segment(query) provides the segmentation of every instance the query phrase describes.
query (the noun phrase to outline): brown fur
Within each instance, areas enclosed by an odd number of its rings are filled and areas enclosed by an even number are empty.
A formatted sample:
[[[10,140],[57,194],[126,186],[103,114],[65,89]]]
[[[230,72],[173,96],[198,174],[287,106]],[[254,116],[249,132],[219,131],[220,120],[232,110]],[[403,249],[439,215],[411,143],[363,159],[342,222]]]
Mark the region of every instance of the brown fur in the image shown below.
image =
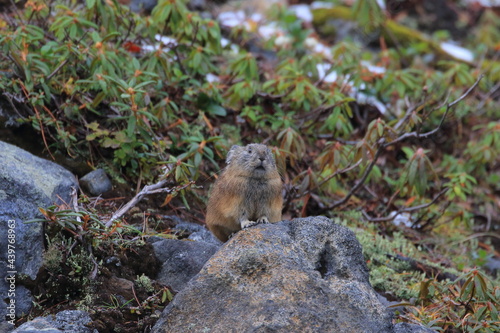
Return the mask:
[[[281,220],[281,213],[283,201],[282,196],[282,182],[271,151],[263,144],[250,144],[244,147],[234,145],[228,153],[226,161],[227,165],[218,179],[215,183],[208,202],[206,219],[206,223],[210,231],[219,239],[224,242],[235,232],[258,223],[277,222]]]

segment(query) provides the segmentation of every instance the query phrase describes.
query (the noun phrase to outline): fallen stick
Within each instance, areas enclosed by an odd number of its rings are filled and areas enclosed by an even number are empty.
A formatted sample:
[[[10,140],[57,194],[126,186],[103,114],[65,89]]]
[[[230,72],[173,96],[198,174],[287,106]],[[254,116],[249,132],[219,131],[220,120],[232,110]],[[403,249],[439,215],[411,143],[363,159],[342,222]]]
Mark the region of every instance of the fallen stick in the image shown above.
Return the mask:
[[[146,186],[126,204],[116,212],[112,216],[105,224],[106,228],[108,228],[112,225],[114,221],[120,218],[129,210],[137,204],[144,196],[152,194],[161,193],[168,193],[177,192],[186,188],[195,183],[192,181],[184,185],[171,188],[163,188],[167,181],[164,179],[155,184]]]

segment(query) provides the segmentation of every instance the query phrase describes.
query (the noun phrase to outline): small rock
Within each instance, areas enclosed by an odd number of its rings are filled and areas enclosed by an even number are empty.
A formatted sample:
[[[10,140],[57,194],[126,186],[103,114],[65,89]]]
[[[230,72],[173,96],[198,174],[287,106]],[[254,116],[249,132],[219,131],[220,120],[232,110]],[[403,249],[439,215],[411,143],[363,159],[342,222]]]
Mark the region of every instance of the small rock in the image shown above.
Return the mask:
[[[188,238],[188,239],[199,242],[205,242],[219,247],[223,244],[220,240],[215,237],[209,230],[205,229],[192,233]]]
[[[169,239],[165,239],[152,244],[157,258],[162,262],[161,270],[156,279],[160,283],[170,286],[176,291],[182,290],[185,286],[200,270],[206,262],[219,248],[215,245],[203,242],[187,241]]]
[[[495,257],[490,257],[492,258],[488,258],[485,265],[484,266],[490,273],[493,277],[496,277],[500,275],[500,259]]]
[[[55,327],[53,322],[47,319],[47,317],[38,317],[30,321],[25,323],[20,326],[11,333],[36,333],[40,332],[49,333],[62,333],[63,331]]]
[[[85,176],[80,179],[80,185],[82,188],[93,196],[97,196],[101,195],[106,192],[110,191],[112,189],[112,185],[110,180],[107,175],[103,169],[97,169],[85,175]]]
[[[133,290],[134,284],[132,281],[121,278],[119,278],[115,276],[112,276],[107,282],[107,287],[106,285],[107,291],[113,295],[119,295],[123,297],[124,299],[129,300],[134,298]]]
[[[80,310],[67,310],[57,313],[55,316],[39,317],[20,326],[11,333],[37,333],[41,332],[46,333],[99,333],[95,330],[94,330],[85,326],[92,321],[88,313]]]

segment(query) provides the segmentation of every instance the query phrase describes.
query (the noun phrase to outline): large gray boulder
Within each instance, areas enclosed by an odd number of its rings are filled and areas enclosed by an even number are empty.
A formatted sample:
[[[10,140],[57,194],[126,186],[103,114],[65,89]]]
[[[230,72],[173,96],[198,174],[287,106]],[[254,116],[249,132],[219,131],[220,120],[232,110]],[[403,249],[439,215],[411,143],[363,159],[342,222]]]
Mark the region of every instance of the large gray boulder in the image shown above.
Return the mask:
[[[39,223],[26,224],[22,222],[32,219],[41,217],[38,207],[46,207],[62,201],[69,202],[71,187],[78,187],[76,179],[69,171],[54,163],[35,156],[15,146],[0,141],[0,265],[1,269],[0,294],[4,295],[0,300],[0,315],[3,319],[7,313],[7,304],[11,307],[8,314],[19,316],[28,313],[32,305],[30,293],[25,287],[19,284],[19,275],[23,274],[34,281],[42,264],[43,242],[43,225]],[[11,284],[2,277],[13,277],[15,281],[15,288],[11,294]],[[11,250],[10,257],[8,252],[9,244]],[[7,298],[8,293],[14,296]]]
[[[310,217],[270,224],[259,225],[239,232],[222,247],[205,265],[200,272],[174,299],[164,311],[152,332],[342,332],[396,333],[390,314],[378,299],[369,282],[368,270],[363,257],[361,247],[353,232],[323,217]]]

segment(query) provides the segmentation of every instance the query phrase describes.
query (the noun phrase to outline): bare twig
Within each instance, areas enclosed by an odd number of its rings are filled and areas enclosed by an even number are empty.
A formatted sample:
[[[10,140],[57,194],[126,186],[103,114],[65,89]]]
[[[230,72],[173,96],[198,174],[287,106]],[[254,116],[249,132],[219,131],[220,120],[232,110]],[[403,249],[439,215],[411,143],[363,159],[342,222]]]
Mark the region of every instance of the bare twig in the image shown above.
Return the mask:
[[[10,0],[11,5],[15,12],[18,18],[22,23],[24,25],[26,24],[23,18],[23,17],[18,10],[17,7],[16,2],[15,4],[14,0]]]
[[[484,76],[485,75],[480,75],[476,81],[464,94],[457,99],[447,105],[445,113],[444,113],[438,126],[434,129],[428,132],[424,133],[420,133],[416,131],[410,132],[411,133],[406,133],[402,135],[398,138],[385,144],[385,147],[389,146],[407,139],[411,137],[421,138],[425,138],[430,136],[438,132],[441,128],[451,108],[461,101],[466,98],[479,83]]]
[[[479,83],[484,76],[485,75],[480,75],[476,81],[465,93],[455,100],[447,104],[445,113],[444,113],[438,126],[434,129],[425,133],[420,133],[419,131],[415,131],[403,134],[393,141],[387,142],[382,138],[378,141],[379,146],[371,162],[367,167],[360,180],[354,185],[346,196],[328,206],[327,209],[333,209],[346,203],[364,184],[383,151],[388,147],[396,143],[412,137],[423,138],[433,135],[440,130],[451,108],[464,99],[470,94]],[[405,211],[411,211],[425,208],[425,204],[420,206],[413,207]],[[435,202],[439,196],[440,196],[445,192],[441,191],[438,195],[429,205]],[[408,110],[404,118],[405,118],[414,110]],[[365,214],[367,219],[370,220],[372,219]],[[405,120],[404,121],[397,125],[402,125]]]
[[[427,208],[435,203],[448,189],[442,189],[433,199],[433,200],[428,203],[416,206],[411,207],[401,208],[394,214],[390,216],[378,218],[374,218],[370,217],[363,209],[362,213],[366,220],[370,222],[381,222],[392,221],[398,216],[404,213],[420,210],[426,208]]]
[[[157,183],[152,185],[148,185],[143,188],[139,193],[126,204],[116,212],[113,215],[106,223],[105,225],[107,228],[111,226],[115,220],[120,218],[129,210],[139,202],[144,196],[152,194],[161,193],[168,193],[177,192],[188,187],[194,183],[194,181],[190,181],[190,182],[184,185],[171,188],[163,188],[167,181],[168,180],[162,180]]]
[[[135,299],[139,307],[141,306],[141,304],[136,294],[134,286],[132,284],[132,291]]]
[[[371,172],[381,154],[384,150],[385,146],[385,139],[381,138],[379,142],[379,147],[374,156],[372,160],[365,170],[360,180],[356,183],[345,197],[340,200],[336,201],[327,207],[328,209],[332,209],[342,205],[346,203],[350,198],[353,195],[361,188]]]
[[[306,195],[310,193],[314,190],[321,187],[322,186],[337,175],[345,173],[352,170],[361,164],[362,160],[359,160],[358,162],[343,169],[339,170],[328,176],[316,186],[302,193],[297,195],[297,198]]]
[[[57,74],[62,67],[68,63],[69,59],[67,59],[62,62],[61,63],[54,71],[47,76],[45,80],[47,81],[51,81],[50,80],[53,76]]]
[[[182,63],[180,55],[177,49],[178,45],[177,45],[172,48],[173,52],[174,51],[176,58],[178,64],[182,73],[185,75],[187,75],[187,72],[183,64]]]
[[[494,87],[489,90],[487,94],[483,97],[481,101],[478,105],[478,109],[482,111],[483,107],[488,99],[500,89],[500,82],[498,82]]]

